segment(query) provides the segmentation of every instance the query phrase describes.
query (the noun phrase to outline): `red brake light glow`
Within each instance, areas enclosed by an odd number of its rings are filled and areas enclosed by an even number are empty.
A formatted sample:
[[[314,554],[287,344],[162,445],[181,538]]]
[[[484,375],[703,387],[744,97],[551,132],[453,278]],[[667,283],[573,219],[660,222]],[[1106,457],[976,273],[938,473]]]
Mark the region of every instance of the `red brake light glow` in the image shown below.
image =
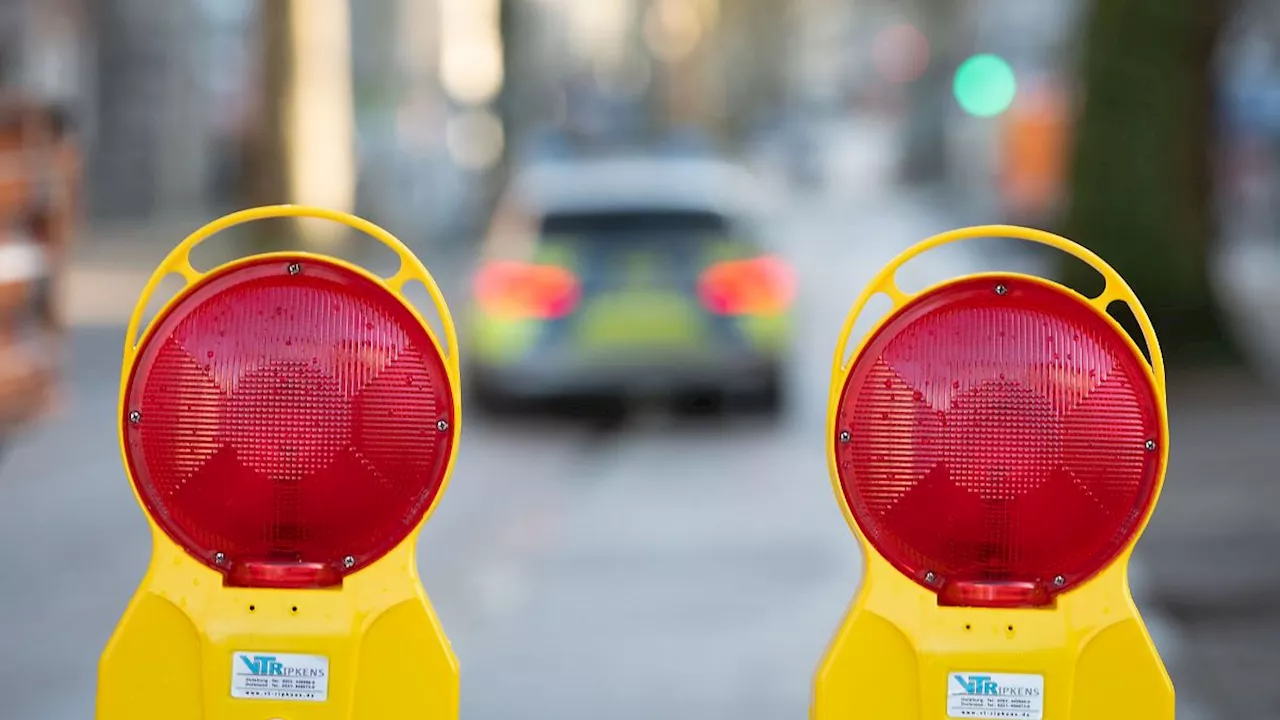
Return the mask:
[[[580,296],[580,283],[572,272],[562,267],[511,262],[493,262],[484,266],[476,277],[475,287],[478,300],[484,311],[501,318],[551,320],[567,316],[575,310]]]
[[[125,454],[136,487],[151,516],[172,539],[199,560],[222,573],[228,585],[286,588],[332,586],[400,544],[420,521],[441,487],[454,441],[453,400],[443,360],[423,325],[397,297],[365,276],[316,258],[298,258],[303,272],[289,274],[289,260],[276,257],[240,265],[205,278],[157,320],[141,346],[128,387]]]
[[[747,315],[774,314],[785,310],[793,300],[795,292],[795,280],[791,269],[779,258],[772,256],[764,256],[750,259],[728,261],[715,264],[703,272],[698,283],[698,293],[704,307],[712,313],[724,315]]]
[[[939,594],[939,604],[990,607],[1031,607],[1051,604],[1053,596],[1080,584],[1108,565],[1132,539],[1153,503],[1162,456],[1153,450],[1163,430],[1156,396],[1144,362],[1121,332],[1080,297],[1046,284],[1020,279],[977,278],[942,286],[907,303],[872,336],[854,364],[840,400],[835,448],[838,476],[849,507],[864,536],[896,569]]]

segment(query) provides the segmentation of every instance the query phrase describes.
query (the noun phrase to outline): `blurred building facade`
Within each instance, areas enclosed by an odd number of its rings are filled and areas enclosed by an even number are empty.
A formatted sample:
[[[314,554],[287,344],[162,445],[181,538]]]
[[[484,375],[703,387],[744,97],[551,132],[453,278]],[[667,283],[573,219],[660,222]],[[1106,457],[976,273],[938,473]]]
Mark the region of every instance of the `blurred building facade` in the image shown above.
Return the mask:
[[[236,67],[237,57],[227,51],[226,28],[225,10],[242,4],[231,1],[155,3],[141,0],[10,0],[0,5],[0,50],[6,62],[5,88],[62,104],[71,112],[87,154],[88,212],[96,218],[142,218],[165,214],[198,212],[210,199],[220,123],[226,122],[214,111],[233,107],[218,94],[227,88],[226,76]]]
[[[320,8],[341,3],[348,41],[309,50],[314,57],[340,55],[349,66],[356,209],[408,232],[426,234],[465,234],[469,220],[483,212],[508,163],[576,138],[628,144],[670,136],[735,149],[761,129],[813,114],[841,115],[870,65],[865,42],[868,12],[888,13],[897,6],[887,0],[456,0],[304,0],[304,22]],[[279,56],[263,53],[263,2],[256,0],[0,0],[0,43],[9,68],[5,83],[66,102],[80,123],[88,160],[89,211],[95,220],[128,221],[204,216],[245,203],[244,187],[254,172],[251,137],[274,117],[262,104],[270,99]]]

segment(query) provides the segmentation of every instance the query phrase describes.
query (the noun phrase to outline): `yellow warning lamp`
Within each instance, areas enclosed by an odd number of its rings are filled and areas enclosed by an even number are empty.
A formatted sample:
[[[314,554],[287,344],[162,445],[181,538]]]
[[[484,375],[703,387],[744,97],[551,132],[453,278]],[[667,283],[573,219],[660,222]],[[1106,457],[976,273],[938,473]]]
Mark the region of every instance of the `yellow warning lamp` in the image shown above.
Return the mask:
[[[1154,329],[1136,296],[1122,278],[1093,252],[1055,234],[1014,226],[979,226],[942,233],[903,252],[875,277],[850,312],[837,345],[828,411],[828,457],[835,493],[865,556],[863,584],[816,673],[811,717],[815,720],[940,720],[952,718],[1004,720],[1172,720],[1175,690],[1132,599],[1126,578],[1130,554],[1157,501],[1168,461],[1168,435],[1163,362]],[[1046,279],[1015,273],[989,273],[953,278],[913,295],[900,290],[894,276],[904,263],[938,246],[979,237],[1004,237],[1039,243],[1073,255],[1095,268],[1107,281],[1102,294],[1092,299]],[[886,294],[894,307],[845,359],[854,324],[871,296]],[[1127,304],[1140,325],[1150,361],[1107,311],[1113,302]]]
[[[155,271],[130,321],[125,343],[119,420],[122,452],[130,482],[152,528],[153,551],[148,571],[100,658],[97,720],[389,720],[393,718],[457,718],[459,697],[458,664],[418,578],[415,540],[448,483],[461,422],[457,349],[453,320],[436,283],[418,259],[390,233],[364,220],[340,212],[301,206],[270,206],[230,214],[200,229],[180,244]],[[335,258],[300,251],[244,257],[202,274],[189,261],[190,250],[218,232],[249,221],[302,216],[341,223],[381,241],[400,256],[399,271],[387,279]],[[407,282],[424,283],[443,323],[444,345],[402,293]],[[144,330],[142,315],[161,280],[174,273],[187,283]]]

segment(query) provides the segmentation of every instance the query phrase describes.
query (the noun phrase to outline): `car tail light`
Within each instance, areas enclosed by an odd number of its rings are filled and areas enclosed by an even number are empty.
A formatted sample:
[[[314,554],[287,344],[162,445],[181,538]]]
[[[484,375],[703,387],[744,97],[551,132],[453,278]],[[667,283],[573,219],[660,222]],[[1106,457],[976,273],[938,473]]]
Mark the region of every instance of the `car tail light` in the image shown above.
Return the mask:
[[[276,257],[241,264],[203,279],[158,319],[142,343],[127,391],[125,456],[140,497],[161,528],[190,554],[223,574],[226,585],[285,588],[333,586],[401,543],[416,527],[442,485],[454,439],[451,418],[453,399],[442,355],[422,323],[401,300],[364,275],[318,258],[299,259],[294,266]]]
[[[786,309],[790,304],[795,294],[795,281],[792,271],[781,259],[773,256],[764,256],[755,258],[722,262],[711,266],[704,271],[698,280],[698,293],[704,307],[712,313],[724,315],[747,315],[776,313]]]
[[[562,267],[511,262],[493,262],[483,267],[477,276],[475,285],[478,300],[485,311],[498,317],[549,320],[567,316],[575,310],[580,297],[580,283],[572,272]]]
[[[898,310],[870,337],[854,363],[839,400],[836,446],[837,474],[853,517],[869,542],[897,569],[938,594],[939,604],[988,607],[1031,607],[1052,604],[1054,596],[1089,579],[1119,555],[1134,536],[1153,504],[1162,460],[1155,449],[1163,429],[1158,400],[1144,361],[1117,325],[1078,296],[1046,283],[1024,279],[977,278],[952,283],[917,297]]]

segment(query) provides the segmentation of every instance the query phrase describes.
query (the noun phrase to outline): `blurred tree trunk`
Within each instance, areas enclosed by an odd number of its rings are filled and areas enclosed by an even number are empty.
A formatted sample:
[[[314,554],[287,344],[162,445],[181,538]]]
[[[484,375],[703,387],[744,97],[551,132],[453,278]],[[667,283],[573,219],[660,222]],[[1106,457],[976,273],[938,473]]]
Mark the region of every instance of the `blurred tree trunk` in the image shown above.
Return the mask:
[[[274,0],[260,4],[258,31],[259,52],[256,107],[257,122],[249,129],[246,145],[244,185],[248,207],[287,203],[292,194],[288,176],[290,144],[287,137],[287,109],[293,60],[291,22],[294,3],[281,0]],[[285,245],[278,236],[281,228],[277,222],[257,222],[244,226],[244,237],[248,243],[247,252],[263,252],[281,249]]]
[[[762,124],[777,120],[789,101],[793,35],[797,32],[796,17],[804,10],[793,3],[779,3],[773,0],[722,0],[719,6],[719,27],[715,29],[721,42],[727,44],[731,54],[724,65],[729,76],[724,80],[734,82],[736,90],[732,106],[726,109],[723,119],[725,135],[735,143],[740,143]]]
[[[455,231],[469,242],[476,243],[484,236],[484,227],[492,217],[513,169],[518,150],[534,127],[523,103],[522,91],[532,82],[531,75],[537,69],[528,67],[527,49],[530,42],[529,13],[534,11],[518,0],[498,0],[499,35],[502,48],[502,69],[503,84],[494,102],[494,111],[502,124],[504,139],[501,152],[494,167],[489,170],[479,191],[481,195],[472,211],[459,221]]]
[[[931,185],[947,182],[949,175],[949,153],[947,137],[947,119],[952,95],[950,84],[957,62],[955,49],[959,43],[960,20],[968,4],[955,0],[915,0],[919,28],[927,39],[932,57],[922,77],[907,87],[908,107],[905,148],[901,170],[901,179],[908,184]]]
[[[521,110],[521,81],[527,73],[524,66],[527,62],[525,55],[527,20],[523,15],[525,8],[518,0],[500,0],[498,13],[499,19],[499,30],[503,51],[503,85],[496,100],[497,112],[502,122],[506,139],[495,174],[498,181],[503,179],[511,164],[513,139],[522,139],[527,135],[526,119]]]
[[[1083,112],[1077,130],[1065,234],[1097,252],[1129,281],[1153,320],[1163,350],[1177,361],[1237,360],[1239,356],[1211,290],[1206,261],[1214,232],[1212,170],[1214,95],[1213,53],[1231,4],[1229,0],[1091,0],[1085,40]],[[1098,286],[1096,275],[1072,260],[1063,266],[1063,280],[1077,288]]]

